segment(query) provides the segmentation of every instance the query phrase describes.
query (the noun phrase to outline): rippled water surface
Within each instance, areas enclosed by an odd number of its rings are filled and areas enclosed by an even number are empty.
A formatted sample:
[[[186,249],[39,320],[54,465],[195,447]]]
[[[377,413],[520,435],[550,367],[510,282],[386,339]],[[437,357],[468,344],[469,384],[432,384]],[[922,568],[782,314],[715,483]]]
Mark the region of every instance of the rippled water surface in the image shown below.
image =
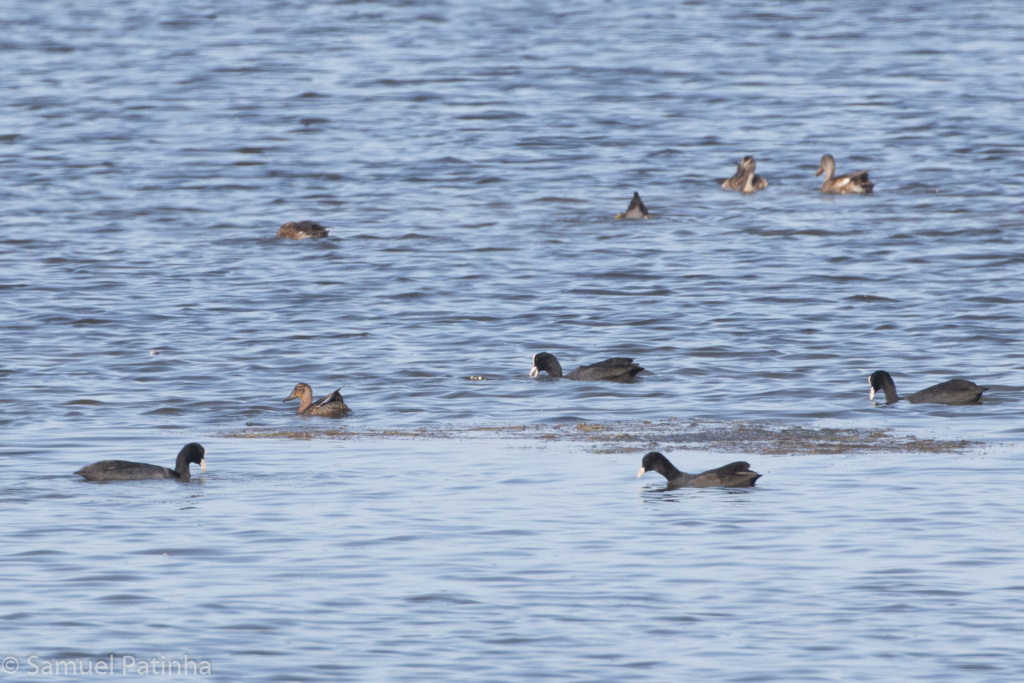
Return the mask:
[[[1024,285],[1021,70],[1024,11],[1014,3],[970,5],[900,2],[877,8],[830,3],[597,3],[567,8],[531,3],[171,3],[5,3],[0,18],[0,429],[4,650],[28,677],[28,657],[82,661],[119,656],[210,660],[215,680],[1016,680],[1024,668],[1024,562],[1019,433]],[[606,449],[559,437],[555,426],[675,419],[863,429],[974,445],[877,451],[681,449],[659,441]],[[84,484],[70,474],[95,459],[124,458],[165,465],[191,439],[209,448],[209,474],[193,483]],[[657,475],[632,479],[644,448],[655,445],[690,472],[744,458],[765,475],[754,490],[664,491]],[[872,405],[866,375],[885,367],[905,394],[955,376],[990,387],[980,406]],[[611,356],[631,356],[649,370],[632,383],[579,383],[526,377],[534,352],[555,352],[566,370]],[[342,421],[300,419],[283,399],[300,380],[322,395],[339,386],[354,413]],[[825,197],[814,174],[823,152],[835,155],[840,173],[869,167],[875,195]],[[718,187],[742,155],[753,154],[771,186],[749,198]],[[331,227],[328,240],[289,242],[273,237],[280,223],[306,218]],[[475,427],[551,427],[534,440],[475,436]],[[638,190],[654,219],[615,221]],[[344,427],[350,439],[314,438]]]

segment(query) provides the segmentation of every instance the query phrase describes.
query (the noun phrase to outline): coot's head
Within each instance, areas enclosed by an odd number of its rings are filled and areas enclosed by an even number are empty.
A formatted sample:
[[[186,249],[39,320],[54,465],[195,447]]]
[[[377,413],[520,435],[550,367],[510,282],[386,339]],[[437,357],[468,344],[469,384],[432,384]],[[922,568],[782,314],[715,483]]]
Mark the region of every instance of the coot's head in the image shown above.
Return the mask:
[[[872,373],[869,377],[869,383],[870,387],[869,396],[869,400],[873,400],[876,393],[880,391],[887,394],[886,389],[887,386],[892,388],[893,393],[895,393],[895,385],[890,374],[887,371],[879,370]]]
[[[546,352],[541,352],[533,355],[533,366],[530,372],[530,377],[536,377],[541,372],[547,372],[549,376],[556,377],[562,377],[562,369],[557,359],[553,354]]]
[[[641,466],[636,477],[641,478],[645,472],[652,471],[657,472],[668,478],[670,474],[675,471],[675,467],[671,464],[665,456],[659,452],[649,452],[643,457]]]
[[[311,401],[312,399],[312,390],[310,385],[305,383],[297,383],[294,388],[287,398],[282,401],[285,402],[297,398],[302,401],[307,399]]]
[[[192,442],[184,446],[180,451],[177,458],[179,464],[184,457],[185,462],[198,464],[205,473],[207,470],[205,462],[206,449],[198,443]]]

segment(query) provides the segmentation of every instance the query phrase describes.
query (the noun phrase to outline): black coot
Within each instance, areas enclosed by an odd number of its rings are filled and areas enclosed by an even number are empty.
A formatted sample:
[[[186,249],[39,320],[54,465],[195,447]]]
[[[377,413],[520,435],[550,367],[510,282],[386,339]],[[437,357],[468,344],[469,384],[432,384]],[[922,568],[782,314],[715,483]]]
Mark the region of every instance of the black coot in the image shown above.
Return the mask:
[[[609,380],[616,381],[629,380],[635,376],[644,369],[630,358],[612,358],[594,364],[580,367],[567,374],[565,378],[573,380],[590,381]],[[547,372],[549,376],[559,378],[563,377],[561,365],[553,354],[546,352],[534,354],[530,377],[535,377],[541,372]]]
[[[656,452],[649,452],[643,457],[642,464],[637,476],[639,479],[646,471],[654,471],[660,473],[666,478],[669,488],[690,487],[747,487],[754,486],[756,481],[761,475],[750,470],[749,464],[745,462],[734,462],[719,468],[711,470],[698,474],[690,474],[679,471],[663,454]]]
[[[118,460],[108,460],[97,462],[82,468],[75,473],[90,481],[110,481],[164,479],[173,479],[181,481],[190,481],[190,463],[199,464],[203,471],[206,471],[205,457],[206,449],[199,444],[194,442],[186,445],[182,448],[177,457],[175,469],[140,463]]]
[[[916,392],[904,398],[911,403],[965,404],[972,403],[978,403],[983,393],[989,387],[982,387],[968,380],[962,379],[953,379]],[[882,391],[886,397],[886,403],[892,403],[900,400],[893,380],[890,374],[883,370],[877,370],[868,377],[870,386],[869,399],[873,400],[876,392]]]

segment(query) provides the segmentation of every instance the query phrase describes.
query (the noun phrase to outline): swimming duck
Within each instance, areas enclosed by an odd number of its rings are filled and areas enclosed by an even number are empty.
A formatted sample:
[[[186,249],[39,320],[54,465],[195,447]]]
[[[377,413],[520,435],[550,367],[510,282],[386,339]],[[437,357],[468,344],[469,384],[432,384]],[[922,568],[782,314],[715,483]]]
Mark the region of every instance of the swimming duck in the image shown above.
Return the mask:
[[[874,185],[868,178],[869,170],[862,170],[846,174],[838,177],[834,177],[836,165],[834,158],[829,154],[825,154],[821,159],[820,165],[815,174],[817,176],[825,173],[825,178],[821,188],[821,193],[843,194],[866,193],[872,193]]]
[[[616,214],[615,219],[648,219],[651,217],[646,207],[642,201],[637,191],[635,191],[632,199],[625,213]]]
[[[313,402],[311,386],[305,383],[298,383],[284,402],[297,398],[301,401],[297,411],[298,415],[306,415],[330,417],[341,417],[349,413],[350,409],[344,402],[340,393],[340,389]]]
[[[88,481],[147,480],[151,479],[174,479],[180,481],[189,481],[191,477],[190,472],[190,463],[197,463],[206,473],[205,455],[207,450],[199,444],[194,442],[186,445],[178,453],[174,469],[147,464],[118,460],[106,460],[97,462],[82,468],[75,472]]]
[[[978,403],[982,395],[988,388],[979,386],[973,382],[963,379],[953,379],[927,388],[903,398],[911,403],[965,404],[970,403]],[[887,403],[893,403],[900,400],[893,380],[890,374],[882,369],[870,374],[869,381],[870,388],[869,400],[873,400],[877,391],[882,391],[885,395]]]
[[[758,190],[762,190],[768,186],[768,182],[763,176],[755,174],[756,163],[753,157],[748,155],[744,157],[741,161],[737,163],[737,171],[733,176],[725,180],[722,185],[722,189],[739,191],[745,193],[752,193]]]
[[[731,463],[722,467],[694,475],[681,472],[662,454],[658,452],[649,452],[643,458],[637,477],[640,478],[646,471],[654,471],[660,473],[666,478],[669,488],[690,487],[747,487],[754,486],[756,481],[761,475],[749,469],[749,464],[741,461]]]
[[[309,238],[323,238],[328,237],[329,232],[327,228],[313,221],[305,221],[297,222],[287,222],[280,227],[275,237],[297,240]]]
[[[616,381],[629,380],[635,376],[644,369],[630,358],[611,358],[595,364],[580,367],[565,375],[566,379],[574,380],[589,381],[609,380]],[[563,377],[561,365],[553,354],[546,352],[541,352],[533,355],[533,364],[529,377],[535,377],[541,372],[547,372],[549,376],[557,378]]]

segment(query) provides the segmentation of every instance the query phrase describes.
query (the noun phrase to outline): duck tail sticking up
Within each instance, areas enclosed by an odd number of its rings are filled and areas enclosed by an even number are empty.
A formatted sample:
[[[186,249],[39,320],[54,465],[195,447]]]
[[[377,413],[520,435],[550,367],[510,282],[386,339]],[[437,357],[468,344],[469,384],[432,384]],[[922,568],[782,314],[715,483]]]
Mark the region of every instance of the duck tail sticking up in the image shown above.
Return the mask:
[[[627,210],[623,213],[616,214],[615,219],[648,219],[651,217],[646,207],[640,197],[638,192],[634,192],[633,198],[628,206]]]

